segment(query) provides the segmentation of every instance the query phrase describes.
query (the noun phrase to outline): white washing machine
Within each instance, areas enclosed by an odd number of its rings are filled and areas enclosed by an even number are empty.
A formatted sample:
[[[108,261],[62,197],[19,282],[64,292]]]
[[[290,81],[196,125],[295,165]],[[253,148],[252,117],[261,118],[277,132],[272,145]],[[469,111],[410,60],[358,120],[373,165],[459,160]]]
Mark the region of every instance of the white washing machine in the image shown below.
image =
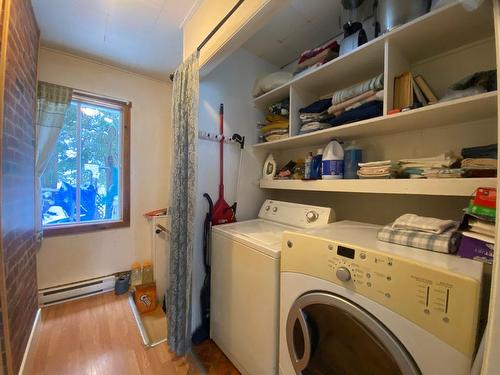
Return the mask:
[[[445,254],[436,253],[378,241],[376,237],[379,226],[346,221],[342,221],[306,233],[284,233],[283,240],[281,266],[280,339],[279,367],[281,375],[302,374],[326,375],[333,374],[397,374],[452,375],[469,374],[474,354],[478,322],[481,282],[483,270],[482,263]]]
[[[212,228],[211,285],[211,337],[233,363],[243,374],[260,375],[269,375],[278,373],[278,351],[280,252],[283,232],[287,230],[292,231],[323,226],[333,220],[333,211],[329,208],[310,206],[277,201],[266,200],[260,210],[258,219],[217,226]]]

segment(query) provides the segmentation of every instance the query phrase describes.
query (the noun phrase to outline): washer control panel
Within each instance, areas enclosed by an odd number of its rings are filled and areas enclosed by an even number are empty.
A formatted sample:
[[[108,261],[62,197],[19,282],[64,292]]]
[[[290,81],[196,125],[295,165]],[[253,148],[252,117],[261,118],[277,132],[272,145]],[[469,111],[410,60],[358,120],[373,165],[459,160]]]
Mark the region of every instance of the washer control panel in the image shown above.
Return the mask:
[[[260,210],[258,217],[264,219],[301,228],[312,228],[322,226],[334,221],[335,217],[334,211],[328,207],[311,206],[287,202],[270,200],[266,200]]]
[[[473,355],[479,308],[480,281],[461,275],[377,250],[364,248],[298,233],[285,232],[281,256],[281,272],[294,272],[317,277],[354,291],[382,305],[412,321],[440,338],[467,355]],[[408,251],[422,251],[409,248]]]

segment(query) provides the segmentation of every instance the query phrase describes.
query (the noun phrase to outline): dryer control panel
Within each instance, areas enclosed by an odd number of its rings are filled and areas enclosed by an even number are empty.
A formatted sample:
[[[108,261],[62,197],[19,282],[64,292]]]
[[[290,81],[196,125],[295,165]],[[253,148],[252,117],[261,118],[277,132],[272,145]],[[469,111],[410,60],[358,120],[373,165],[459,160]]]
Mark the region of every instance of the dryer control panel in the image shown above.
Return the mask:
[[[328,207],[311,206],[288,202],[270,200],[266,200],[260,209],[258,217],[264,219],[284,224],[306,229],[318,227],[325,225],[336,220],[334,210]]]
[[[480,281],[425,264],[421,264],[412,260],[371,249],[364,248],[298,233],[285,232],[281,256],[281,272],[292,272],[310,275],[341,285],[383,305],[417,324],[465,354],[471,356],[473,352],[479,311]]]

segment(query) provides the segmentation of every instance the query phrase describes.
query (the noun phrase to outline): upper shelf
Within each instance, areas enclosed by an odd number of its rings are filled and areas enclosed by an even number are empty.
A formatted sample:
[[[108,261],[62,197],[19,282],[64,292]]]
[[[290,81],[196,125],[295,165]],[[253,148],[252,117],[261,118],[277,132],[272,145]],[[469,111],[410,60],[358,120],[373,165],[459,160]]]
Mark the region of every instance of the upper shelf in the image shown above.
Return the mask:
[[[339,138],[346,140],[364,138],[372,136],[397,133],[426,128],[430,128],[491,118],[497,116],[497,93],[496,91],[427,106],[398,114],[382,116],[302,135],[295,136],[281,140],[253,145],[256,149],[269,150],[283,150],[294,149],[328,143],[333,138]]]
[[[473,42],[494,36],[493,9],[490,1],[485,1],[476,11],[468,11],[458,2],[429,13],[402,26],[385,35],[390,41],[395,43],[408,59],[413,62],[423,60],[446,51],[450,51]]]
[[[479,40],[485,39],[494,36],[493,11],[491,1],[485,1],[476,11],[468,11],[458,2],[443,7],[431,12],[389,32],[367,43],[353,51],[337,58],[310,72],[293,79],[280,87],[254,99],[254,104],[260,107],[272,104],[289,96],[291,85],[308,92],[320,96],[348,86],[380,73],[384,71],[384,53],[386,41],[396,44],[409,61],[419,61]],[[356,81],[351,81],[355,71]]]

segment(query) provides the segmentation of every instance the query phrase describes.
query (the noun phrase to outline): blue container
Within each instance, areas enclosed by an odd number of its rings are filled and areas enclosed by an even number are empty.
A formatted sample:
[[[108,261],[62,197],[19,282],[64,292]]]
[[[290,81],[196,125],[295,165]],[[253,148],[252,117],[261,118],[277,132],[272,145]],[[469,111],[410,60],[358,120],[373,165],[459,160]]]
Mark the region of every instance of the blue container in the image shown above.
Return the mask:
[[[318,149],[317,153],[313,158],[311,164],[310,180],[311,179],[321,179],[322,158],[323,150],[324,149]]]
[[[344,179],[355,179],[359,178],[357,174],[358,167],[358,163],[362,162],[362,149],[358,146],[353,141],[351,145],[344,150]]]

